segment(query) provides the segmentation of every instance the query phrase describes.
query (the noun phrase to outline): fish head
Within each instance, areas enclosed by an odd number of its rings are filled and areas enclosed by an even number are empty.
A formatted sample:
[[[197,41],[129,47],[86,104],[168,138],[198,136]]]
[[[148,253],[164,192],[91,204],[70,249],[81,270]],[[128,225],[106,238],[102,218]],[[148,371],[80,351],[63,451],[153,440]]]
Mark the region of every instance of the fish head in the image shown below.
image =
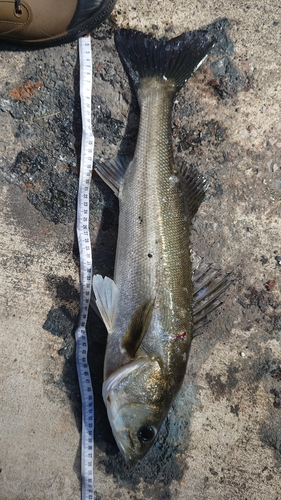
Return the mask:
[[[122,454],[129,465],[133,465],[145,455],[151,447],[156,438],[162,423],[170,407],[171,399],[166,372],[161,361],[157,358],[146,356],[142,356],[137,358],[115,371],[103,384],[103,396],[106,406],[111,427],[117,444]]]

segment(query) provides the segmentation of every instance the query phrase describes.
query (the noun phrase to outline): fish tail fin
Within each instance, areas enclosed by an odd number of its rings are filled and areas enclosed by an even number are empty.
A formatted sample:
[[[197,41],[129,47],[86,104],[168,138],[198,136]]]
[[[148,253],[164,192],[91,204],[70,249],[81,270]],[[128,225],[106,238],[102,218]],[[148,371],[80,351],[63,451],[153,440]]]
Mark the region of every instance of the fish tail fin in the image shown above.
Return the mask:
[[[137,91],[143,78],[159,77],[165,81],[169,80],[176,93],[192,75],[204,60],[214,44],[214,40],[209,35],[207,31],[203,30],[188,32],[170,40],[162,39],[158,40],[139,31],[122,29],[115,31],[115,41],[116,47],[125,70],[131,79],[135,89]]]

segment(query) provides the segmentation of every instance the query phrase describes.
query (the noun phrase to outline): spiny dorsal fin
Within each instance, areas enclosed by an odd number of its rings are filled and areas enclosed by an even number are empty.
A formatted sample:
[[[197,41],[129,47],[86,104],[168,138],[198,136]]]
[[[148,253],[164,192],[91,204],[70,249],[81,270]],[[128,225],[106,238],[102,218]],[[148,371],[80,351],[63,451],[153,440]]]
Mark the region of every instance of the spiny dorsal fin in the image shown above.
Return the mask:
[[[192,219],[198,210],[200,205],[205,197],[205,193],[208,188],[208,183],[204,177],[192,166],[183,161],[177,161],[175,168],[176,168],[177,174],[181,181],[182,188],[188,213],[189,217]]]
[[[120,187],[122,183],[127,167],[130,162],[127,158],[122,157],[118,157],[115,159],[102,159],[94,161],[94,168],[98,174],[104,181],[114,192],[117,197],[119,194]]]
[[[128,326],[123,339],[122,343],[122,347],[127,353],[133,359],[147,331],[149,325],[154,304],[154,300],[146,302],[138,307],[132,316],[131,320]]]
[[[194,288],[193,301],[194,299],[193,308],[193,331],[196,331],[200,327],[209,322],[207,316],[223,303],[218,298],[232,283],[230,276],[231,273],[222,274],[220,270],[212,269],[210,264],[203,263],[193,272],[193,284]]]
[[[95,297],[96,304],[107,329],[108,333],[112,333],[112,328],[115,315],[117,298],[117,289],[116,285],[113,280],[107,277],[104,278],[100,275],[95,275],[93,278],[93,289]]]

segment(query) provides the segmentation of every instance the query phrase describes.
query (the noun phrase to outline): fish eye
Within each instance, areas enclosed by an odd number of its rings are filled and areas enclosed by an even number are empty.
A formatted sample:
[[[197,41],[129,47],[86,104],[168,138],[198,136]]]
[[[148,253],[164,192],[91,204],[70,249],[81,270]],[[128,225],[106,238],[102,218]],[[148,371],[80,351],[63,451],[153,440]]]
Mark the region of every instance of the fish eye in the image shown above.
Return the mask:
[[[138,438],[141,442],[148,442],[152,441],[155,437],[156,433],[157,432],[155,428],[151,426],[145,426],[141,428],[140,428],[137,434]]]

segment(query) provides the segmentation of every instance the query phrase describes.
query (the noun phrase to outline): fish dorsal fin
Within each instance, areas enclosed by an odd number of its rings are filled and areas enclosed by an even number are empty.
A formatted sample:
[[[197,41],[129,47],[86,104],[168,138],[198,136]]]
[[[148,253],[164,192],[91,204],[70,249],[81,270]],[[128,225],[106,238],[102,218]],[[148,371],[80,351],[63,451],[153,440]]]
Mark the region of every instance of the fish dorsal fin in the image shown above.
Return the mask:
[[[98,174],[104,181],[114,192],[116,196],[119,196],[119,191],[127,168],[130,162],[127,158],[118,157],[115,159],[102,159],[94,161],[94,168]]]
[[[151,319],[152,312],[154,304],[154,300],[150,300],[139,306],[133,314],[124,336],[122,343],[122,347],[130,357],[130,358],[134,358],[137,351],[148,329],[149,324]]]
[[[200,327],[207,323],[208,323],[207,316],[223,303],[218,299],[221,295],[232,283],[230,277],[230,273],[221,274],[220,270],[212,269],[211,264],[202,263],[193,273],[193,285],[194,289],[193,300],[194,300],[193,307],[193,330],[195,331]],[[192,335],[196,337],[196,334]]]
[[[116,285],[113,280],[107,277],[104,278],[100,275],[95,275],[93,278],[93,289],[95,297],[96,304],[107,329],[108,333],[112,333],[112,328],[115,315],[117,298],[117,289]]]
[[[176,167],[177,174],[181,182],[182,188],[189,217],[192,219],[196,213],[205,196],[205,193],[208,188],[208,183],[204,177],[192,166],[183,161],[177,163]]]

